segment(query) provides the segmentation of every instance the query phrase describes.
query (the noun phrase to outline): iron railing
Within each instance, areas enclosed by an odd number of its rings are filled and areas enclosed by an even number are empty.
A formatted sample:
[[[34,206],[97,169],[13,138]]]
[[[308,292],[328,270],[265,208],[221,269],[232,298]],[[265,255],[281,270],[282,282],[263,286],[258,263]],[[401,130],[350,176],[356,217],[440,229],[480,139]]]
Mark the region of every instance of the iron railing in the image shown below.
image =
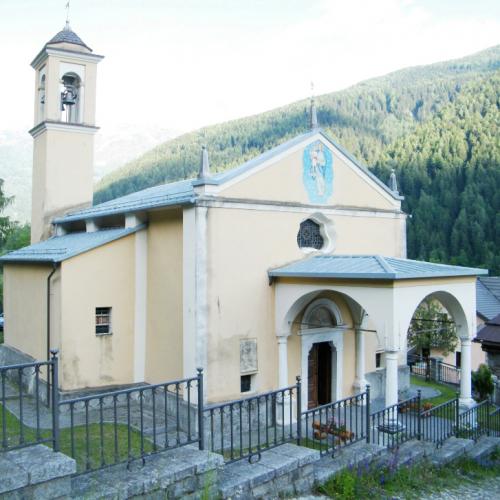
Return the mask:
[[[493,407],[493,410],[489,412],[488,418],[487,431],[488,435],[495,437],[500,437],[500,407]],[[490,407],[492,406],[490,403]]]
[[[447,383],[453,385],[460,385],[461,370],[452,365],[442,362],[438,362],[438,378],[437,382]]]
[[[430,365],[429,358],[425,358],[421,356],[417,355],[407,354],[407,363],[410,369],[410,373],[419,376],[424,377],[428,380],[430,377]]]
[[[199,431],[198,409],[191,403],[203,403],[203,399],[195,396],[203,394],[203,375],[200,369],[197,376],[158,384],[148,385],[60,401],[58,416],[68,428],[65,431],[65,439],[58,439],[56,451],[61,450],[76,460],[80,472],[93,470],[124,462],[128,463],[140,459],[144,462],[145,458],[157,452],[197,443],[202,447],[202,435]]]
[[[226,463],[247,459],[252,463],[260,460],[262,451],[270,449],[290,441],[300,441],[301,428],[296,423],[300,421],[301,389],[300,377],[297,377],[297,383],[292,386],[246,398],[209,406],[204,409],[206,441],[210,450],[223,455]]]
[[[485,400],[466,410],[458,415],[456,430],[455,436],[468,439],[476,441],[483,435],[488,433],[490,414],[490,402]]]
[[[338,449],[366,439],[367,433],[367,424],[370,413],[370,390],[368,385],[365,392],[311,409],[302,413],[302,437],[301,444],[305,446],[320,450],[321,454],[334,454]]]
[[[455,435],[459,413],[459,400],[456,398],[428,409],[424,409],[420,415],[421,425],[421,439],[433,442],[439,447],[446,439]]]
[[[419,390],[416,397],[410,398],[371,414],[369,424],[370,430],[366,441],[391,448],[393,448],[411,439],[419,438],[420,434],[420,421],[421,397]]]
[[[46,381],[48,377],[57,380],[58,361],[56,355],[58,351],[53,351],[52,359],[46,361],[9,365],[0,367],[0,450],[5,451],[29,446],[42,443],[55,443],[56,437],[54,430],[53,422],[43,421],[47,413],[45,409],[47,402],[43,398],[44,392],[43,387],[49,386]],[[54,394],[57,385],[52,384],[49,389]]]

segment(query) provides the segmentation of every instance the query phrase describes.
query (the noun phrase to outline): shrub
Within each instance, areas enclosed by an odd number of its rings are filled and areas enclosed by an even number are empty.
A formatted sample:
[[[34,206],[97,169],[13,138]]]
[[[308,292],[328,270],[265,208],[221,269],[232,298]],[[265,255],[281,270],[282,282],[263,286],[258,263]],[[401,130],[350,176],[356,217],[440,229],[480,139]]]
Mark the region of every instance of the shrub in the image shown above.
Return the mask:
[[[477,371],[472,371],[472,382],[474,390],[478,393],[480,401],[481,400],[487,399],[489,395],[493,393],[494,386],[491,369],[485,364],[481,364]]]

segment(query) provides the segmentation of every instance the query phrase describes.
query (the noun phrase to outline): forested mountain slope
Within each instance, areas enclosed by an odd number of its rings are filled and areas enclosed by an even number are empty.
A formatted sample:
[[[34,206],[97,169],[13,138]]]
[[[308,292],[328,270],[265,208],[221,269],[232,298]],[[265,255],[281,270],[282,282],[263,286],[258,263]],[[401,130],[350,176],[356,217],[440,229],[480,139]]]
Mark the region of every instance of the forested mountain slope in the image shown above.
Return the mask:
[[[396,169],[401,191],[405,195],[404,210],[413,217],[408,221],[408,253],[411,258],[490,268],[492,274],[500,275],[500,70],[491,76],[467,85],[454,101],[440,110],[434,118],[416,128],[414,132],[398,139],[381,154],[373,171],[383,179],[388,178],[391,167]]]
[[[432,117],[439,109],[455,100],[464,84],[490,74],[500,67],[500,45],[462,59],[425,66],[410,68],[364,82],[342,91],[317,97],[319,124],[354,155],[369,165],[374,164],[386,146]],[[219,171],[232,167],[306,130],[308,126],[308,100],[303,100],[262,114],[204,128],[164,143],[104,178],[97,188],[95,201],[99,202],[162,183],[194,176],[198,167],[201,144],[208,144],[212,169]]]

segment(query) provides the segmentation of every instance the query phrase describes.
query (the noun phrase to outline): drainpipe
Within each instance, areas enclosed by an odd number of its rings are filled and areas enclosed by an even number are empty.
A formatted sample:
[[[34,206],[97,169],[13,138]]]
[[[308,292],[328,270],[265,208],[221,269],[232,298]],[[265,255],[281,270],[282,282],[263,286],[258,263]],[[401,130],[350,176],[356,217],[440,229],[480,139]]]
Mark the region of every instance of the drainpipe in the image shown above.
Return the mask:
[[[47,278],[47,323],[46,334],[47,344],[47,361],[50,361],[51,337],[50,334],[50,319],[51,321],[50,312],[50,305],[51,279],[57,269],[57,263],[53,261],[53,268]],[[51,367],[47,366],[47,403],[50,407],[50,368]]]

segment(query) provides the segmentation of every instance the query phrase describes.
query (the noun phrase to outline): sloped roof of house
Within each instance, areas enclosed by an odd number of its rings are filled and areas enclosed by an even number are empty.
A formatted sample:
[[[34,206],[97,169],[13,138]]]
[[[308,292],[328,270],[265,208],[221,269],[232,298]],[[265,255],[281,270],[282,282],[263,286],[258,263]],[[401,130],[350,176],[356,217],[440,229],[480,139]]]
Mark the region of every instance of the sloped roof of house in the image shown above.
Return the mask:
[[[480,317],[486,320],[491,320],[500,313],[500,277],[479,277],[476,284],[476,292],[477,312]]]
[[[485,275],[489,272],[483,269],[455,266],[376,255],[322,255],[303,259],[281,267],[273,269],[268,272],[270,277],[322,278],[390,280],[429,278]]]
[[[46,240],[15,251],[9,253],[0,258],[0,263],[19,262],[44,263],[58,263],[85,252],[129,235],[145,227],[145,225],[140,225],[133,228],[127,228],[105,229],[93,232],[77,232],[50,238]]]
[[[389,189],[386,185],[320,129],[316,129],[297,136],[232,169],[214,175],[207,179],[202,180],[196,179],[191,179],[169,183],[149,188],[93,206],[87,209],[76,211],[60,218],[55,219],[54,223],[60,223],[110,215],[170,206],[174,205],[195,203],[196,195],[194,187],[205,183],[215,185],[221,185],[259,166],[318,133],[328,141],[393,198],[399,200],[404,199]]]
[[[491,345],[498,344],[500,347],[500,313],[493,318],[485,323],[485,325],[478,331],[476,336],[475,341],[479,342],[483,344],[487,344]]]

